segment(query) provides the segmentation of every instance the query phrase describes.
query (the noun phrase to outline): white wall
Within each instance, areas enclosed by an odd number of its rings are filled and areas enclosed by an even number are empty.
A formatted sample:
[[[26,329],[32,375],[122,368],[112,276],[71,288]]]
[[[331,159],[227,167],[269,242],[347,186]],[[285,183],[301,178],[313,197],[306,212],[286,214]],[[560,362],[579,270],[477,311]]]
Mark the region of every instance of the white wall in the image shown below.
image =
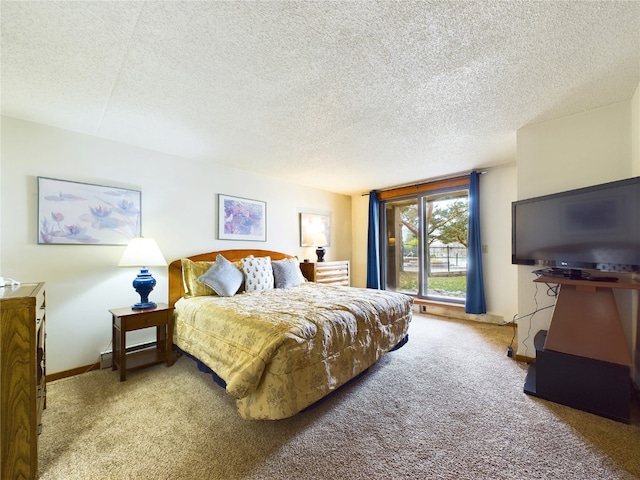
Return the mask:
[[[68,131],[6,117],[2,117],[2,126],[0,275],[26,282],[47,281],[47,369],[49,374],[90,365],[98,361],[100,352],[108,349],[111,341],[111,319],[108,309],[131,305],[140,299],[130,284],[138,271],[116,267],[125,246],[67,245],[37,245],[37,176],[129,188],[142,191],[142,232],[144,236],[155,238],[168,262],[184,256],[210,251],[235,248],[255,248],[281,251],[304,258],[316,258],[313,249],[299,247],[299,212],[331,213],[332,236],[326,259],[351,259],[351,198],[232,169],[188,160]],[[267,242],[216,241],[216,197],[218,193],[267,201]],[[150,297],[154,302],[167,302],[167,268],[155,268],[150,270],[158,282]],[[132,336],[131,343],[143,342],[153,338],[148,330]]]
[[[506,321],[511,320],[516,314],[518,310],[517,299],[517,267],[511,264],[511,203],[517,199],[517,169],[515,165],[490,169],[487,174],[480,177],[481,226],[482,244],[488,247],[487,253],[483,254],[483,269],[485,284],[485,293],[487,304],[487,313],[502,317]]]
[[[518,200],[526,198],[633,177],[631,121],[632,115],[632,101],[625,101],[584,113],[522,128],[517,133],[517,149],[518,167],[517,174]],[[554,299],[546,295],[546,287],[533,283],[532,267],[520,266],[518,270],[518,314],[523,317],[539,308],[554,304]],[[552,309],[547,309],[518,322],[518,354],[534,358],[533,336],[541,329],[548,329]],[[631,346],[632,319],[627,315],[624,319],[624,326]],[[619,302],[631,302],[631,294],[617,295]],[[630,311],[625,305],[620,311]]]
[[[501,321],[511,319],[517,311],[517,268],[511,264],[511,202],[516,199],[516,165],[504,166],[506,167],[493,168],[480,178],[480,196],[482,244],[487,246],[487,253],[483,253],[483,268],[487,314],[484,318],[489,321]],[[352,196],[353,245],[352,264],[352,285],[365,287],[366,283],[366,264],[368,213],[368,196]],[[483,316],[479,316],[481,321]]]

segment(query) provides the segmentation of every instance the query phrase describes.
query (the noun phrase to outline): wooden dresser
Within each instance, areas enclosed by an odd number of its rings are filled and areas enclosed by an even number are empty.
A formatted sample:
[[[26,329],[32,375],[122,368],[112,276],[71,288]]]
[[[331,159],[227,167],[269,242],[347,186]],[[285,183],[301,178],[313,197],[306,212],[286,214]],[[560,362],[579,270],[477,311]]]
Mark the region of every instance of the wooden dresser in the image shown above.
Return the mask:
[[[45,318],[46,308],[44,283],[34,283],[11,287],[0,288],[0,399],[0,479],[35,479],[38,475],[38,435],[41,429],[41,416],[46,404],[45,352]]]
[[[329,261],[327,262],[302,262],[300,265],[302,273],[307,280],[313,282],[334,285],[350,286],[350,265],[349,261]]]

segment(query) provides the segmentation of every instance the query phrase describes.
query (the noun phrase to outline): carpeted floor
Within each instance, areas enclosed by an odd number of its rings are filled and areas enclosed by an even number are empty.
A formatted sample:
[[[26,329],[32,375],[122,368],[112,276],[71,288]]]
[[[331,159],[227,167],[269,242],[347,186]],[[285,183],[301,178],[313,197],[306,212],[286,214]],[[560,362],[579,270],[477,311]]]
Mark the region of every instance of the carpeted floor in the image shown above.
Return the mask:
[[[524,395],[522,389],[527,369],[505,355],[513,333],[512,328],[415,315],[410,330],[410,342],[401,349],[386,355],[368,372],[306,412],[282,421],[245,421],[238,417],[233,401],[205,375],[198,371],[193,361],[183,356],[171,369],[161,365],[129,373],[127,382],[119,383],[117,372],[101,370],[50,383],[40,442],[39,468],[41,480],[104,479],[374,479],[640,479],[640,420],[636,403],[631,426]]]

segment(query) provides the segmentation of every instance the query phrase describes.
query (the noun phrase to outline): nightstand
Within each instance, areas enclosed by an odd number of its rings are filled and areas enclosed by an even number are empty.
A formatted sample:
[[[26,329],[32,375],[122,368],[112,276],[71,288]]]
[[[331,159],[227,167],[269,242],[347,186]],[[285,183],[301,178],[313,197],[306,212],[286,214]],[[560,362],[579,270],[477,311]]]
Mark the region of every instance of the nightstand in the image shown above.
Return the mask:
[[[120,381],[126,381],[126,371],[134,369],[166,362],[168,367],[173,364],[172,348],[173,328],[173,308],[165,304],[157,304],[156,308],[145,310],[134,310],[129,307],[108,310],[112,315],[113,352],[112,370],[120,369]],[[156,344],[154,348],[147,348],[127,353],[126,348],[126,333],[132,331],[156,326]]]

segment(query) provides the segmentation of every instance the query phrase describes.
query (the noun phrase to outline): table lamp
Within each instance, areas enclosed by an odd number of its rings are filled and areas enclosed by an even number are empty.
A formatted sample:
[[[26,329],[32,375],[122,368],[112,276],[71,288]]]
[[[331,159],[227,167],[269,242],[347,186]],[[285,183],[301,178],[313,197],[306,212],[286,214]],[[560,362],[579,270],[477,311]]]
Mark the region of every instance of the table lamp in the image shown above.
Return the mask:
[[[324,247],[329,246],[328,235],[328,228],[320,215],[306,214],[302,214],[301,223],[301,246],[316,246],[317,262],[324,262],[324,258],[326,251]]]
[[[324,258],[326,251],[325,246],[328,246],[328,242],[326,237],[323,232],[315,236],[313,244],[317,245],[316,252],[318,262],[324,262]]]
[[[133,287],[140,296],[140,302],[135,304],[131,308],[134,310],[141,310],[156,308],[156,303],[148,301],[148,296],[156,285],[156,281],[149,272],[147,267],[156,266],[166,266],[167,264],[155,240],[150,238],[136,237],[130,240],[118,265],[120,267],[141,267],[140,272],[133,281]]]

